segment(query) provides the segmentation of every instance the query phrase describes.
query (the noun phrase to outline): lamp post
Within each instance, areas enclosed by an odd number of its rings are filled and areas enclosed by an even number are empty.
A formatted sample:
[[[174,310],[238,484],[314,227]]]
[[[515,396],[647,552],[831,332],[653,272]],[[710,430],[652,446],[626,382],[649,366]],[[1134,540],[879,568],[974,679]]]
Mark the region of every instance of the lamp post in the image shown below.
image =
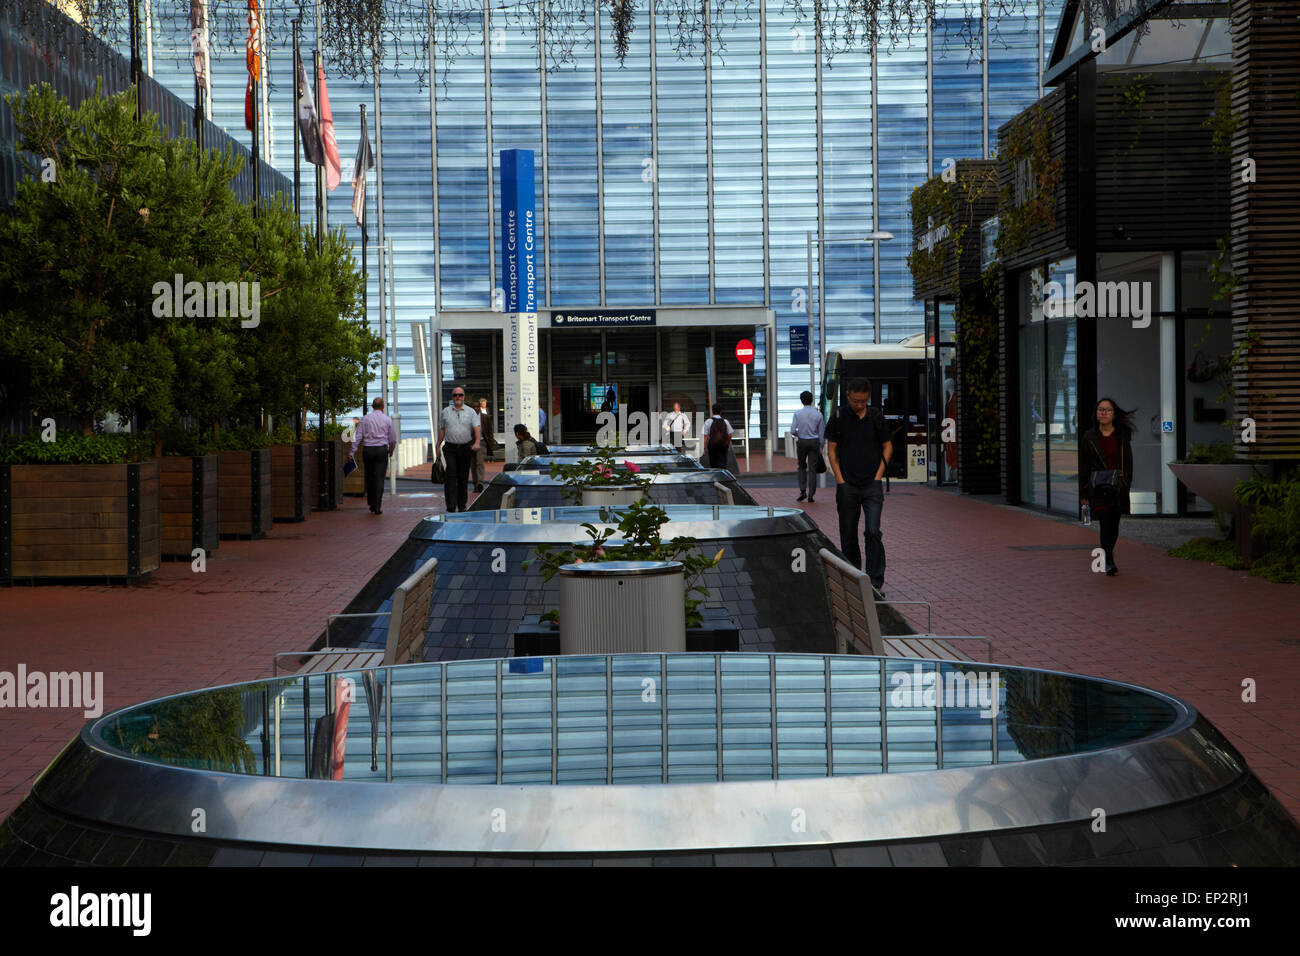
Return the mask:
[[[819,358],[825,350],[825,333],[824,310],[819,298],[817,307],[818,325],[818,334],[814,348],[812,308],[812,248],[814,243],[820,244],[836,242],[863,242],[886,241],[894,238],[892,233],[885,231],[874,231],[863,237],[826,237],[814,236],[812,232],[807,231],[807,259],[808,281],[806,301],[810,350],[810,389],[816,397],[816,363],[812,356],[816,354]],[[876,288],[875,276],[873,274],[873,296]]]

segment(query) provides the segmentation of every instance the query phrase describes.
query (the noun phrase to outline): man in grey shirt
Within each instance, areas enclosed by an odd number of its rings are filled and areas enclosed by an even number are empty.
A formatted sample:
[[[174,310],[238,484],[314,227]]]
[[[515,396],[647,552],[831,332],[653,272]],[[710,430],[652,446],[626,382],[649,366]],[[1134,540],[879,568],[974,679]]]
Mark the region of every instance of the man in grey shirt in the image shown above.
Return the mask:
[[[798,481],[800,492],[797,501],[808,501],[814,503],[818,469],[822,462],[821,451],[824,440],[825,421],[820,412],[812,406],[813,394],[805,389],[800,396],[803,407],[793,414],[791,430],[796,439],[798,467]]]
[[[372,403],[372,411],[365,415],[355,430],[350,455],[354,460],[358,446],[362,447],[366,494],[371,514],[382,514],[381,506],[389,457],[396,447],[397,441],[396,431],[392,421],[384,412],[384,400],[378,396]]]
[[[465,405],[465,389],[459,385],[452,388],[453,405],[443,409],[440,416],[437,444],[445,453],[446,474],[445,485],[445,499],[448,514],[466,510],[470,469],[481,440],[481,434],[479,414]]]

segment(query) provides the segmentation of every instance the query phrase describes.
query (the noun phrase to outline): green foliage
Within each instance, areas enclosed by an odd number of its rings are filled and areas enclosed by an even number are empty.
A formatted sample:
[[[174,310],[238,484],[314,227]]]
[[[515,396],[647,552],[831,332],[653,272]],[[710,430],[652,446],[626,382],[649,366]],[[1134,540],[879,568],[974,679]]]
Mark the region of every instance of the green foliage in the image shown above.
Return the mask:
[[[1227,156],[1231,156],[1231,141],[1241,121],[1233,111],[1231,102],[1233,87],[1232,72],[1226,72],[1216,86],[1214,111],[1202,125],[1212,133],[1212,150]]]
[[[1168,551],[1169,556],[1190,560],[1208,561],[1219,566],[1235,570],[1245,569],[1249,564],[1236,556],[1234,541],[1204,537],[1195,539]]]
[[[964,289],[955,311],[956,335],[961,367],[960,389],[970,416],[970,427],[974,428],[978,437],[976,459],[979,464],[991,465],[996,463],[999,447],[1000,401],[1000,378],[998,370],[998,327],[1001,269],[995,265],[986,270],[981,286]]]
[[[287,421],[306,402],[318,409],[321,380],[335,414],[360,404],[378,337],[359,323],[363,279],[341,230],[324,238],[320,248],[283,203],[265,205],[257,218],[229,188],[243,161],[211,150],[202,154],[188,138],[163,139],[154,114],[137,121],[133,93],[91,97],[74,109],[47,84],[7,98],[14,115],[19,148],[29,156],[30,177],[19,184],[14,205],[0,220],[0,376],[6,384],[5,400],[47,416],[78,422],[86,434],[105,416],[138,414],[161,453],[165,432],[180,421],[259,426],[265,414]],[[231,307],[177,310],[171,290],[178,275],[183,283],[247,283],[243,292],[258,291],[257,323]],[[40,176],[45,162],[52,162],[52,182]]]
[[[611,447],[592,446],[593,456],[568,465],[557,462],[553,463],[549,472],[550,477],[563,483],[562,494],[565,500],[575,504],[581,504],[583,493],[585,489],[615,485],[637,485],[647,497],[653,481],[653,475],[667,473],[662,464],[646,469],[631,461],[617,462],[614,455],[617,448]]]
[[[38,433],[19,437],[0,436],[0,464],[112,464],[143,461],[149,457],[150,441],[127,435],[62,434],[53,442],[42,441]]]
[[[255,754],[241,735],[244,695],[263,693],[265,685],[258,684],[235,688],[225,688],[158,702],[145,712],[132,712],[120,718],[104,733],[124,750],[143,757],[181,766],[230,772],[254,774],[258,772]]]
[[[276,443],[271,435],[257,427],[251,425],[227,429],[222,429],[216,432],[209,446],[211,451],[249,451],[262,449]]]
[[[1235,493],[1238,501],[1247,504],[1254,503],[1255,509],[1252,530],[1268,548],[1268,558],[1286,558],[1300,570],[1300,520],[1300,475],[1294,472],[1282,476],[1276,483],[1257,480],[1239,483]]]
[[[1277,481],[1269,477],[1260,477],[1239,481],[1234,490],[1234,498],[1240,504],[1251,506],[1279,506],[1292,490],[1300,485],[1300,473],[1290,472],[1282,475]]]
[[[1183,464],[1226,464],[1233,463],[1236,459],[1235,452],[1230,442],[1214,442],[1212,443],[1194,443],[1189,449],[1187,453],[1178,463]]]
[[[996,166],[973,171],[958,168],[955,181],[946,183],[940,175],[913,189],[911,197],[912,236],[919,237],[933,231],[937,234],[946,229],[946,235],[933,243],[930,249],[915,249],[907,257],[908,266],[917,285],[929,289],[939,284],[950,265],[959,265],[966,246],[966,237],[974,222],[977,202],[993,189],[996,179]]]
[[[661,536],[662,527],[669,519],[666,510],[647,500],[643,499],[623,508],[602,508],[601,513],[602,522],[616,522],[615,527],[598,528],[592,523],[583,523],[591,543],[562,549],[548,544],[539,546],[535,551],[536,557],[524,563],[526,568],[537,562],[543,579],[549,582],[563,565],[593,561],[677,561],[683,564],[686,589],[685,618],[687,627],[699,626],[702,620],[698,610],[710,593],[697,581],[704,571],[719,564],[723,554],[721,549],[711,559],[696,552],[697,539],[682,535],[664,542]],[[558,611],[552,610],[542,615],[543,621],[558,621]],[[619,544],[609,544],[617,536]]]
[[[1005,261],[1027,245],[1035,229],[1052,230],[1056,225],[1056,191],[1063,175],[1063,157],[1052,157],[1052,136],[1049,115],[1040,103],[1032,107],[1022,119],[1010,128],[1006,148],[1000,158],[1011,164],[1013,174],[1003,188],[999,205],[999,231],[996,243],[999,259]],[[1015,169],[1027,160],[1031,169],[1032,189],[1022,204],[1017,204]]]

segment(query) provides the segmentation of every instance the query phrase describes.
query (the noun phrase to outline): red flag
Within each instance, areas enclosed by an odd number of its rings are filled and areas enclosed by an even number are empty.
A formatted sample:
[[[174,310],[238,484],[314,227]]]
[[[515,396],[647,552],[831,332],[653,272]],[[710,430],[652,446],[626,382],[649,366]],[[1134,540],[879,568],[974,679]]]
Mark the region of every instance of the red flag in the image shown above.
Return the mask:
[[[253,95],[254,84],[260,80],[260,21],[257,0],[248,0],[248,18],[249,30],[246,42],[246,62],[249,75],[245,101],[245,116],[246,130],[253,131],[254,106]]]
[[[335,720],[330,762],[332,779],[341,781],[344,777],[346,750],[346,741],[350,710],[350,704],[355,695],[355,683],[349,678],[340,678],[335,685]]]
[[[321,135],[325,157],[326,186],[331,192],[339,185],[341,178],[341,163],[338,150],[323,68],[318,69],[320,96],[319,112],[321,127]]]

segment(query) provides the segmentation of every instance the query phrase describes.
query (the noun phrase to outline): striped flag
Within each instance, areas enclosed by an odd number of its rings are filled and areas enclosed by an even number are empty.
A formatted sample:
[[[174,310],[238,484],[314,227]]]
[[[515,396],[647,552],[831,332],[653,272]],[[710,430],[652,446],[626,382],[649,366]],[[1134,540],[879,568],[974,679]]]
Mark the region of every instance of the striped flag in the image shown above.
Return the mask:
[[[333,191],[341,182],[341,163],[334,131],[334,125],[330,108],[325,76],[322,67],[317,70],[320,87],[320,113],[321,133],[325,162],[326,186],[329,191]]]
[[[374,164],[373,154],[369,142],[365,121],[363,116],[361,130],[361,137],[354,165],[354,170],[351,181],[354,193],[352,205],[352,210],[358,226],[364,227],[363,221],[366,198],[366,176],[369,169],[373,168]]]
[[[246,42],[246,61],[249,77],[246,90],[245,109],[246,129],[251,132],[254,128],[254,105],[253,92],[254,84],[260,81],[260,19],[257,0],[248,0],[248,18],[249,30]]]

